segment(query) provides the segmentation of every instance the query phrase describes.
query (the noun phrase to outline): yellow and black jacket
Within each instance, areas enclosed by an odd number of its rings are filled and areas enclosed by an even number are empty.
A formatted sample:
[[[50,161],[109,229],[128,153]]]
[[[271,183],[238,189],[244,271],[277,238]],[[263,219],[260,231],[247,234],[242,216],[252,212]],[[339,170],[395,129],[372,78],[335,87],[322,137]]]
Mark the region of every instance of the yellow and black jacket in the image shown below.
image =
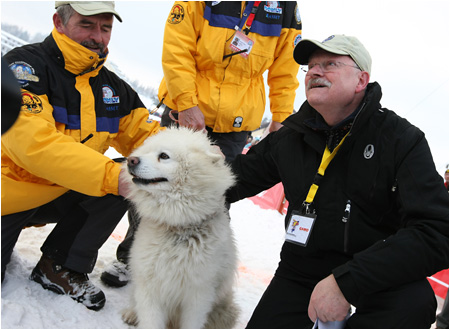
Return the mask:
[[[263,74],[268,70],[267,81],[270,88],[269,97],[273,121],[281,122],[292,113],[296,90],[298,86],[297,74],[299,66],[293,59],[293,49],[301,38],[301,22],[297,2],[262,2],[253,9],[256,2],[222,1],[214,2],[206,2],[190,1],[188,2],[175,2],[165,27],[162,61],[164,77],[159,90],[159,96],[169,108],[182,111],[197,105],[205,116],[205,124],[216,132],[250,131],[259,128],[265,109],[265,88]],[[248,58],[237,55],[225,57],[233,52],[229,47],[236,25],[245,30],[252,8],[256,13],[247,36],[255,42]]]
[[[150,135],[159,130],[159,124],[155,122],[147,122],[148,112],[135,91],[127,84],[103,65],[106,59],[80,45],[54,29],[51,34],[42,43],[27,45],[13,50],[4,56],[22,87],[22,104],[20,116],[12,128],[2,136],[1,151],[2,174],[1,178],[2,214],[9,214],[31,209],[49,202],[70,190],[93,196],[102,196],[108,194],[118,194],[118,178],[121,166],[102,154],[111,146],[124,156],[128,155]]]

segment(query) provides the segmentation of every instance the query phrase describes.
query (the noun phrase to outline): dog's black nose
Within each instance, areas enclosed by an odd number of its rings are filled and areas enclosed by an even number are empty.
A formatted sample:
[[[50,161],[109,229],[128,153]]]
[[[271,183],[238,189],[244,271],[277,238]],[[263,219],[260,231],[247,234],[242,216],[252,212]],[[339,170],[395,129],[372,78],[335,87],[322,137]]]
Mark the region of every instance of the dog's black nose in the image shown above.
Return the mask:
[[[135,167],[136,166],[140,163],[140,161],[138,157],[129,157],[127,161],[128,167],[131,168]]]

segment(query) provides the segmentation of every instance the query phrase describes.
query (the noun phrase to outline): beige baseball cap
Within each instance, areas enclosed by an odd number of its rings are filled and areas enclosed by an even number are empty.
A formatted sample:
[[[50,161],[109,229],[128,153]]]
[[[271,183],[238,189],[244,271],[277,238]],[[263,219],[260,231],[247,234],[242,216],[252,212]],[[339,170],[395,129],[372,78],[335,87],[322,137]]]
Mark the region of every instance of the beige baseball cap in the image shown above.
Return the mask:
[[[343,35],[333,35],[321,42],[310,39],[301,40],[296,46],[294,50],[294,58],[296,62],[302,65],[308,64],[309,58],[313,52],[319,48],[331,53],[341,55],[349,55],[362,71],[367,71],[370,75],[371,71],[371,66],[372,60],[370,54],[359,40],[355,37]]]
[[[115,5],[114,1],[55,1],[55,9],[63,5],[69,4],[73,9],[81,15],[86,16],[90,16],[99,14],[108,13],[114,14],[117,19],[122,22],[120,15],[115,10]]]

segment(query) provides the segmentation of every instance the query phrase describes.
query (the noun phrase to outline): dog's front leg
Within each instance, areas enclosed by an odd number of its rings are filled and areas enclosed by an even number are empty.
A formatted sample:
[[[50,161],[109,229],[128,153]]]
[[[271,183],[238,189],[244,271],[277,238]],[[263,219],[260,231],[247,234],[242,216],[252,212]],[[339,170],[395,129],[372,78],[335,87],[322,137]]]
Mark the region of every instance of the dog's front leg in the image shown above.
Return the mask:
[[[138,322],[137,327],[143,329],[163,329],[167,328],[168,318],[167,311],[161,307],[161,305],[154,301],[151,301],[143,295],[137,295],[136,300],[136,313],[138,317]]]
[[[181,312],[180,323],[180,328],[187,329],[200,329],[204,328],[207,321],[208,314],[211,310],[214,303],[214,299],[215,295],[214,292],[205,292],[202,294],[196,294],[191,296],[189,301],[185,301]]]

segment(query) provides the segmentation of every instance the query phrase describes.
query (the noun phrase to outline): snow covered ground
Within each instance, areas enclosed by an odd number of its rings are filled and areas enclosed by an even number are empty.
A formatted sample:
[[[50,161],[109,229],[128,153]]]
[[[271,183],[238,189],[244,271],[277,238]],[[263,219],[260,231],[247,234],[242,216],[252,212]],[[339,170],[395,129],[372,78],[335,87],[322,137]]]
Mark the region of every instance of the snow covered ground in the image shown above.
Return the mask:
[[[28,277],[41,256],[40,247],[54,225],[47,225],[43,227],[34,227],[23,230],[12,256],[1,291],[1,328],[68,329],[92,329],[129,328],[121,319],[121,311],[128,303],[129,287],[109,288],[101,283],[100,275],[106,265],[115,259],[116,248],[120,240],[125,234],[128,224],[125,216],[117,227],[115,231],[100,250],[98,260],[90,279],[104,291],[107,299],[105,307],[96,313],[69,298],[44,289],[38,284],[29,280]],[[249,200],[243,200],[232,204],[230,211],[231,221],[239,251],[239,275],[236,290],[236,299],[242,311],[236,328],[244,328],[253,310],[271,279],[279,261],[279,252],[284,239],[284,217],[276,211],[262,209]]]

